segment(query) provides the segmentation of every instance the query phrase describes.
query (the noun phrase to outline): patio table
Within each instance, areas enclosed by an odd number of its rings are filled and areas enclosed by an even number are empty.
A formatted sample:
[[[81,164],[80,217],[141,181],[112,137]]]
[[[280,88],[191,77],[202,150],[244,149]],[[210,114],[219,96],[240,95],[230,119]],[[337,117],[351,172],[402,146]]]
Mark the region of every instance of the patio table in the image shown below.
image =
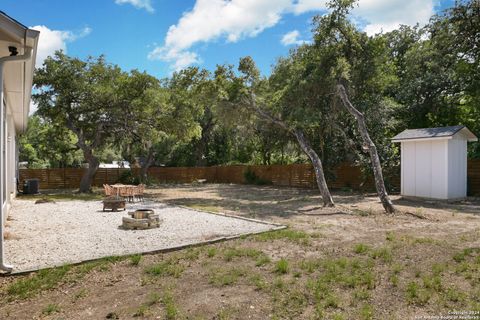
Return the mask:
[[[134,197],[134,192],[136,188],[138,188],[139,187],[135,185],[115,184],[110,186],[115,190],[115,192],[117,197],[119,197],[119,196],[128,198],[129,201],[133,201]]]

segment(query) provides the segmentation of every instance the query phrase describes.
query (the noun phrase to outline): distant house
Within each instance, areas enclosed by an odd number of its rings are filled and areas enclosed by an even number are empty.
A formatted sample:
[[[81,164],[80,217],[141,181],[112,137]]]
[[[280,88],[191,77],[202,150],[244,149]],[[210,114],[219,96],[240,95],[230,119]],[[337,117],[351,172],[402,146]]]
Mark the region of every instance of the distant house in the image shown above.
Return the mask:
[[[127,161],[112,161],[112,163],[101,163],[99,166],[99,168],[130,168],[130,163]]]
[[[477,141],[477,138],[466,126],[455,126],[406,130],[392,138],[392,142],[401,142],[401,195],[406,196],[439,199],[460,199],[466,197],[467,193],[467,142]]]
[[[0,181],[0,270],[10,271],[10,267],[4,264],[3,255],[3,228],[10,206],[11,200],[16,194],[16,184],[18,173],[18,157],[17,136],[26,130],[29,112],[33,77],[39,32],[28,28],[4,13],[0,11],[0,93],[1,111],[0,122],[1,126],[0,135],[0,154],[1,158]]]

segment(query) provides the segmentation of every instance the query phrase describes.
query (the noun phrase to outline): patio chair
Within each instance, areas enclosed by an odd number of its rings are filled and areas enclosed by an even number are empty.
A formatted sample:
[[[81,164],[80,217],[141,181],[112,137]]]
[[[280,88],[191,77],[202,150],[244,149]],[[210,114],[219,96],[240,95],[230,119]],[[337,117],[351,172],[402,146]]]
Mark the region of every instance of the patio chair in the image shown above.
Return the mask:
[[[119,190],[120,196],[127,200],[129,202],[133,202],[133,197],[134,197],[133,193],[133,189],[130,187],[120,187]]]
[[[105,196],[108,197],[115,195],[113,193],[113,192],[112,188],[107,184],[103,184]]]
[[[147,185],[143,184],[139,184],[141,185],[138,185],[138,189],[137,190],[138,194],[137,196],[140,201],[143,201],[144,199],[144,194],[145,186]]]

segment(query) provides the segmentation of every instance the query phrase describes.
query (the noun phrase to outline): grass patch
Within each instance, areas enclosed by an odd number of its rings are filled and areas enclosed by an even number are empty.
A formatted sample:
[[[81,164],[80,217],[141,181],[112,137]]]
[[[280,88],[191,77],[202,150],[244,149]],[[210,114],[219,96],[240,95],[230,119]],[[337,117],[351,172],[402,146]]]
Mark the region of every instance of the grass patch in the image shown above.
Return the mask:
[[[362,288],[370,290],[375,288],[375,279],[373,271],[373,261],[370,259],[355,259],[340,258],[321,261],[318,267],[319,271],[319,275],[313,286],[310,287],[316,292],[329,291],[328,288],[334,285],[339,285],[347,288],[358,289],[362,289]]]
[[[389,231],[389,232],[386,233],[386,240],[391,242],[395,240],[395,236],[394,233]]]
[[[358,254],[362,254],[365,253],[370,250],[370,247],[368,245],[361,243],[354,245],[354,252]]]
[[[64,280],[67,274],[70,269],[70,266],[63,266],[63,267],[40,270],[40,271],[26,278],[20,279],[14,282],[7,287],[6,291],[8,295],[9,300],[21,299],[25,299],[33,296],[42,291],[51,289],[55,288],[58,284]]]
[[[251,283],[255,286],[258,291],[264,290],[268,288],[268,284],[262,276],[258,274],[256,274],[249,278]]]
[[[314,273],[318,268],[320,264],[318,260],[302,260],[300,263],[300,269],[301,269],[307,273],[310,274]]]
[[[258,256],[256,260],[255,265],[258,267],[263,266],[270,263],[271,261],[270,257],[265,254],[261,254],[263,255]]]
[[[303,231],[300,231],[292,229],[281,229],[283,230],[278,230],[270,232],[267,232],[260,234],[254,236],[254,239],[260,241],[266,241],[277,240],[281,239],[290,241],[298,244],[309,245],[311,236],[307,233]]]
[[[228,286],[237,283],[238,279],[247,275],[249,273],[245,269],[239,268],[230,268],[228,269],[216,269],[211,272],[209,279],[209,283],[215,286],[221,287],[222,286]]]
[[[371,298],[369,291],[364,288],[360,288],[362,289],[355,290],[352,295],[353,301],[365,301]]]
[[[126,259],[123,257],[108,257],[106,258],[81,264],[77,266],[66,265],[61,267],[46,269],[41,270],[26,277],[19,279],[12,283],[6,288],[6,292],[10,301],[17,299],[23,299],[31,297],[42,291],[56,288],[60,284],[66,282],[76,282],[82,278],[87,274],[96,268],[103,270],[108,270],[109,264]]]
[[[283,285],[281,286],[275,286],[272,292],[274,315],[273,319],[296,319],[300,317],[308,303],[308,298],[304,290],[290,286]]]
[[[59,305],[55,304],[50,304],[48,305],[42,309],[42,314],[45,315],[50,315],[54,313],[60,312],[60,308]]]
[[[453,256],[453,260],[457,262],[457,263],[465,261],[466,258],[469,257],[473,256],[474,253],[476,253],[480,252],[480,248],[467,248],[457,253]]]
[[[373,319],[374,315],[374,311],[373,307],[369,304],[366,304],[362,306],[360,310],[360,319],[365,320],[369,320]]]
[[[228,248],[224,250],[223,255],[225,261],[231,261],[236,257],[240,257],[257,258],[262,255],[263,255],[263,252],[259,250],[251,248]]]
[[[211,247],[207,249],[207,257],[211,258],[215,256],[217,253],[217,249],[215,247]]]
[[[407,284],[406,293],[406,298],[408,303],[422,306],[428,303],[428,302],[431,298],[431,292],[427,290],[420,288],[420,286],[415,282],[410,282]]]
[[[133,266],[138,266],[142,258],[142,255],[138,254],[134,255],[133,255],[129,257],[130,263]]]
[[[133,315],[133,317],[143,317],[147,316],[150,312],[150,307],[158,303],[161,299],[160,295],[155,292],[151,292],[153,293],[148,294],[146,301],[140,306],[138,307]]]
[[[380,247],[382,248],[378,248],[372,251],[371,256],[374,259],[381,259],[383,262],[388,263],[392,262],[393,258],[392,254],[392,250],[388,247]]]
[[[141,306],[137,308],[137,309],[133,315],[133,317],[143,317],[147,316],[149,312],[149,308],[145,305],[141,305]]]
[[[73,298],[74,301],[76,301],[87,296],[88,294],[88,290],[84,288],[80,290],[76,293],[75,294]]]
[[[159,294],[155,292],[153,292],[149,294],[145,303],[145,305],[149,306],[149,307],[154,305],[159,302],[161,298]]]
[[[103,200],[104,194],[99,192],[85,193],[70,192],[68,193],[54,193],[50,194],[28,195],[18,195],[18,198],[22,200],[30,200],[34,201],[39,200],[45,200],[49,202],[54,201],[72,201],[76,200],[87,201],[92,201]]]
[[[172,276],[178,279],[186,268],[182,265],[181,265],[178,259],[169,259],[145,268],[145,272],[150,275],[155,276]]]
[[[288,273],[289,269],[289,264],[287,260],[283,258],[276,262],[275,267],[275,272],[280,274],[284,274]]]
[[[170,320],[177,319],[179,314],[179,311],[175,303],[173,295],[171,291],[170,290],[166,290],[162,298],[162,302],[165,308],[166,315],[165,315],[167,320]]]

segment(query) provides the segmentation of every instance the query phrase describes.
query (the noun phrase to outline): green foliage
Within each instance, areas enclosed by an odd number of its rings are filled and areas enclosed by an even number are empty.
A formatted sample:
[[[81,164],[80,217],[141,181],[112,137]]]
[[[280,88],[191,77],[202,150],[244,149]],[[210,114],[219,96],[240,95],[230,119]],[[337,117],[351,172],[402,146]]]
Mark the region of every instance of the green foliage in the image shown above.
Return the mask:
[[[399,148],[390,144],[390,138],[403,129],[410,128],[463,124],[480,135],[480,80],[478,68],[480,57],[478,34],[479,17],[477,1],[458,1],[455,6],[433,17],[424,28],[403,26],[390,32],[369,37],[348,17],[356,1],[336,0],[329,3],[330,12],[313,18],[313,43],[302,44],[277,60],[269,77],[262,76],[251,57],[244,57],[239,61],[238,72],[230,65],[219,65],[213,71],[192,67],[176,72],[167,79],[160,80],[137,69],[127,72],[107,62],[103,56],[81,60],[58,52],[36,71],[34,101],[39,104],[37,113],[30,118],[29,128],[20,140],[20,161],[27,161],[30,168],[78,166],[86,161],[94,165],[96,161],[123,159],[138,163],[144,169],[152,165],[185,166],[206,166],[226,164],[255,164],[296,163],[308,161],[288,131],[295,128],[303,131],[322,160],[327,178],[336,179],[332,170],[339,163],[346,161],[362,164],[364,178],[371,175],[368,156],[364,153],[354,121],[332,94],[337,83],[345,85],[352,101],[365,115],[369,132],[381,156],[387,188],[392,177],[398,174]],[[252,99],[252,91],[256,105],[284,123],[290,129],[285,130],[258,116],[250,109],[245,108],[245,101]],[[266,182],[249,170],[244,175],[247,183],[262,184]],[[480,157],[480,143],[473,143],[468,145],[470,157]],[[139,179],[147,182],[144,170]]]
[[[136,185],[140,184],[140,178],[136,175],[134,174],[132,170],[123,171],[119,178],[119,180],[118,182],[125,184],[129,184]]]
[[[54,122],[42,118],[37,115],[33,115],[29,117],[28,126],[26,132],[21,135],[19,141],[19,161],[24,161],[28,163],[27,167],[32,169],[43,168],[77,167],[83,162],[83,156],[76,146],[77,139],[71,131]]]

